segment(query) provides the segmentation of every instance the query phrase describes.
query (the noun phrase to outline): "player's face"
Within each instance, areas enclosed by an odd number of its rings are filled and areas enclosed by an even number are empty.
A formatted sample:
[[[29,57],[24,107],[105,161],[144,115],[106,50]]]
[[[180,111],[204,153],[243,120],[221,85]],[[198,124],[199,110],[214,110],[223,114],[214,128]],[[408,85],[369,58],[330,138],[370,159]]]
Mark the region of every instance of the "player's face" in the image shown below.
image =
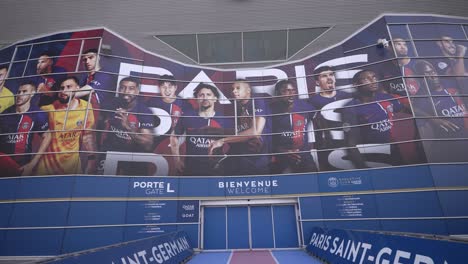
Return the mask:
[[[175,99],[175,94],[177,89],[177,85],[175,85],[169,82],[165,82],[159,86],[163,99],[171,100]]]
[[[232,93],[235,99],[249,99],[251,95],[251,89],[249,84],[245,82],[235,82],[232,87]]]
[[[437,73],[433,66],[428,64],[425,64],[423,68],[423,73],[425,77],[426,75],[426,79],[430,89],[436,89],[440,87],[440,81],[437,75]]]
[[[1,69],[0,72],[0,88],[2,87],[6,79],[7,75],[7,69],[5,68],[3,69]]]
[[[456,46],[451,37],[442,37],[441,43],[443,51],[444,51],[450,55],[455,55],[456,53]]]
[[[82,55],[81,59],[84,66],[87,71],[92,71],[96,70],[96,68],[98,61],[98,57],[96,53],[92,52]]]
[[[321,71],[318,77],[317,84],[321,89],[321,90],[326,91],[334,90],[335,88],[336,81],[334,72],[332,71],[323,71],[322,73]]]
[[[37,74],[44,74],[51,73],[53,61],[52,60],[49,56],[43,55],[44,56],[40,56],[37,63],[37,71],[36,69]]]
[[[72,79],[68,79],[70,80],[66,80],[60,84],[60,91],[58,95],[58,99],[63,103],[67,103],[68,102],[72,99],[74,98],[74,92],[78,90],[79,89],[79,85]]]
[[[294,102],[294,98],[295,98],[297,94],[297,90],[296,89],[293,85],[289,84],[286,85],[279,89],[279,96],[283,96],[278,98],[280,99],[278,100],[291,104]]]
[[[398,39],[394,39],[393,43],[394,43],[395,50],[398,57],[408,56],[408,48],[406,42],[402,39],[400,39],[396,38]]]
[[[206,88],[202,88],[197,94],[197,100],[200,107],[201,108],[208,108],[213,107],[216,101],[217,101],[217,97],[215,95],[210,89]]]
[[[15,102],[17,106],[20,106],[25,104],[29,102],[33,96],[35,92],[35,88],[31,85],[29,84],[24,85],[20,86],[17,92]]]
[[[119,97],[125,101],[126,103],[130,103],[136,100],[137,97],[139,93],[139,89],[138,85],[134,82],[130,81],[124,81],[120,83],[119,88]]]
[[[359,87],[357,87],[359,91],[366,92],[376,92],[378,89],[378,79],[375,73],[371,71],[366,71],[361,74],[359,79],[358,82]]]

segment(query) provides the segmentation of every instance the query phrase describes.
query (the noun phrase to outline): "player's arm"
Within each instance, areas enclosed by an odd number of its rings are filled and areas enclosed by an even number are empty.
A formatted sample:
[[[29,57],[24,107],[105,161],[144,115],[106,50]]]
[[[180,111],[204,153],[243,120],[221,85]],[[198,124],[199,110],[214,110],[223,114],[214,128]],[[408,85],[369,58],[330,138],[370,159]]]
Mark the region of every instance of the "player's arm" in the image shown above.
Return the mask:
[[[26,164],[20,168],[22,171],[22,176],[31,175],[34,168],[35,168],[42,156],[45,152],[49,146],[52,138],[51,134],[48,130],[41,134],[41,142],[39,147],[37,151],[34,155],[30,162]]]
[[[129,114],[119,107],[115,113],[115,118],[120,120],[121,123],[123,128],[128,132],[130,132],[129,135],[135,143],[142,147],[145,151],[151,151],[151,149],[153,145],[153,136],[150,128],[139,128],[134,126],[132,127],[129,122],[128,117]]]
[[[181,174],[184,171],[185,165],[181,157],[180,156],[179,147],[180,149],[179,139],[174,130],[173,130],[170,136],[170,145],[171,153],[172,153],[175,164],[175,167],[177,174]]]
[[[92,86],[88,85],[84,85],[83,87],[79,87],[81,88],[76,92],[75,93],[75,97],[80,98],[87,96],[91,94],[91,92],[94,92],[94,88]]]
[[[250,128],[239,133],[239,135],[248,136],[253,136],[258,138],[261,136],[266,123],[266,121],[265,117],[261,116],[256,116],[255,119],[255,126],[253,126]]]
[[[96,172],[96,155],[95,153],[97,149],[96,144],[96,140],[94,132],[91,130],[84,130],[83,134],[82,145],[82,149],[87,152],[87,167],[86,172],[91,174]]]
[[[458,57],[454,58],[453,57],[453,62],[452,67],[448,72],[449,75],[455,75],[461,77],[466,76],[468,75],[465,71],[465,68],[464,57],[466,53],[467,48],[465,46],[461,45],[456,45],[457,51],[456,56]]]
[[[345,136],[345,143],[347,147],[349,147],[347,150],[350,159],[356,168],[367,168],[367,166],[363,157],[360,152],[356,146],[358,142],[358,133],[349,131],[352,133],[346,133]],[[351,130],[356,130],[358,129],[351,128]]]
[[[450,131],[456,132],[461,128],[457,126],[457,125],[446,118],[440,117],[442,118],[435,117],[431,118],[425,119],[431,123],[433,127],[439,127],[441,128],[448,133]],[[424,106],[422,105],[413,104],[413,109],[414,107],[415,112],[420,113],[417,115],[421,116],[430,117],[434,115],[433,113],[429,113],[429,112],[425,110]]]
[[[255,117],[255,126],[254,126],[239,133],[235,136],[232,136],[221,139],[224,143],[235,143],[244,142],[254,138],[260,138],[261,136],[266,123],[266,121],[265,117],[260,116],[256,116],[258,117]]]
[[[255,117],[255,125],[250,128],[238,133],[238,135],[226,137],[212,142],[211,143],[208,150],[208,155],[212,155],[214,150],[223,146],[224,144],[229,143],[236,143],[245,142],[251,139],[257,139],[261,137],[264,128],[266,123],[266,121],[265,117],[260,116],[256,116],[258,117]]]
[[[152,133],[150,129],[140,129],[139,128],[138,133],[130,135],[132,139],[134,139],[136,143],[142,147],[145,151],[149,152],[152,150],[153,142],[153,137]]]
[[[295,149],[287,148],[283,146],[275,146],[275,153],[279,153],[281,155],[287,155],[288,158],[297,162],[300,162],[302,158],[300,154],[300,149]]]
[[[356,168],[366,168],[367,166],[365,162],[364,158],[357,147],[360,137],[360,128],[354,126],[360,124],[357,121],[356,113],[351,108],[347,108],[343,113],[343,129],[345,132],[345,146],[348,147],[347,152],[351,161]]]

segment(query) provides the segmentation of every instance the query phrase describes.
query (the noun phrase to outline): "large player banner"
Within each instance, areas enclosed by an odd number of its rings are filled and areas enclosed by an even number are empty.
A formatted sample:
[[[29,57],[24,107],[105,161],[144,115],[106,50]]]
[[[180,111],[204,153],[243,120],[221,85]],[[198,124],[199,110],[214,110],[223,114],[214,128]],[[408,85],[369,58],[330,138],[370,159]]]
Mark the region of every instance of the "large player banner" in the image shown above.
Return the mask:
[[[158,176],[177,175],[193,176],[254,175],[317,172],[406,165],[410,164],[467,161],[466,82],[465,55],[468,44],[464,26],[440,17],[436,27],[419,23],[433,18],[416,17],[409,24],[404,17],[383,17],[339,45],[305,59],[268,68],[228,70],[184,65],[145,51],[105,29],[63,33],[18,43],[0,51],[0,113],[0,167],[4,176],[77,174]]]

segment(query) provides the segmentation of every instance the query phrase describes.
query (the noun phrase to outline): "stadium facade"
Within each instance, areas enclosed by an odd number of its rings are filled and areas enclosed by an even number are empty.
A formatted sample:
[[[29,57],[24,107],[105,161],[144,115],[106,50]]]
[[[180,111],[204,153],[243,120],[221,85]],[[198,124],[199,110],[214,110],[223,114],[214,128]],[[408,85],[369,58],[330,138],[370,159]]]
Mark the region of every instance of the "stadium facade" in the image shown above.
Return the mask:
[[[297,248],[307,244],[313,227],[393,231],[458,236],[467,235],[468,211],[462,201],[467,199],[468,124],[466,120],[467,85],[466,52],[468,45],[468,19],[421,15],[386,15],[378,18],[339,44],[303,59],[262,68],[223,69],[183,64],[145,50],[106,28],[100,28],[63,32],[19,42],[0,50],[0,62],[7,74],[2,92],[1,125],[1,170],[4,177],[0,179],[0,256],[46,256],[63,254],[181,230],[187,232],[193,245],[204,250],[271,248]]]

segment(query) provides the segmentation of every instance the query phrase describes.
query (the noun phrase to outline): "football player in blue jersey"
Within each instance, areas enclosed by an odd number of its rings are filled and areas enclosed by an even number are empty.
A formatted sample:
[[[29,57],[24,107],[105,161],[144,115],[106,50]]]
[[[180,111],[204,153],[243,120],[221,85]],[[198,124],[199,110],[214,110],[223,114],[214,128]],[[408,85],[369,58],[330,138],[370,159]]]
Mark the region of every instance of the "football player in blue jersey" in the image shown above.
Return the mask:
[[[425,76],[432,98],[433,105],[425,104],[415,104],[417,108],[425,113],[434,113],[435,109],[435,116],[440,117],[429,119],[431,123],[436,137],[447,138],[466,137],[466,106],[458,95],[457,90],[451,87],[445,88],[437,75],[436,68],[429,62],[425,60],[420,60],[415,65],[416,74]],[[426,114],[430,116],[431,114]]]
[[[407,95],[415,95],[418,91],[420,86],[418,80],[414,78],[408,78],[414,75],[414,66],[415,60],[412,60],[409,55],[409,48],[405,39],[399,36],[393,36],[391,44],[386,48],[393,53],[394,49],[397,58],[393,60],[379,64],[380,74],[380,79],[385,79],[386,81],[382,83],[382,88],[387,92],[395,97],[398,97],[404,106],[410,111],[409,101]]]
[[[468,74],[465,68],[465,61],[464,59],[467,49],[465,46],[455,43],[453,38],[446,35],[442,35],[436,43],[444,57],[437,62],[437,70],[440,75],[444,75],[467,76]]]
[[[326,118],[320,110],[324,109],[323,111],[326,112],[332,111],[333,112],[340,110],[335,108],[330,108],[328,105],[341,100],[347,99],[352,97],[352,94],[341,90],[336,90],[336,79],[334,69],[329,66],[322,66],[314,70],[314,77],[316,81],[316,85],[320,88],[320,92],[312,96],[309,101],[313,107],[319,111],[314,116],[314,121],[317,127],[320,131],[316,132],[317,136],[318,148],[323,149],[337,147],[337,146],[333,144],[333,139],[329,129],[343,126],[340,120],[331,120]]]
[[[109,150],[136,151],[140,150],[151,151],[153,136],[151,130],[157,125],[159,121],[157,117],[153,115],[149,108],[139,100],[140,83],[138,79],[133,77],[126,77],[119,82],[119,96],[113,100],[112,105],[116,112],[109,112],[108,117],[106,120],[107,130],[112,131],[104,141]]]
[[[253,99],[258,96],[252,93],[251,85],[245,80],[241,79],[233,82],[232,91],[236,105],[236,114],[237,122],[236,135],[213,141],[210,146],[209,153],[212,154],[215,149],[220,148],[225,144],[229,144],[230,148],[229,153],[233,155],[226,162],[227,174],[233,175],[266,174],[270,173],[271,155],[271,113],[269,105],[263,98]]]
[[[378,80],[375,72],[368,70],[363,70],[356,73],[353,78],[353,84],[357,90],[354,99],[349,102],[343,110],[343,128],[345,132],[345,139],[346,145],[348,148],[349,158],[356,168],[363,168],[368,167],[365,159],[356,146],[366,144],[379,144],[392,142],[392,129],[394,125],[394,113],[402,110],[402,106],[399,100],[388,94],[380,92]],[[390,162],[394,164],[398,162],[398,155],[396,151],[391,150],[391,158]]]
[[[149,107],[158,108],[164,113],[164,116],[160,116],[162,120],[169,123],[162,125],[166,128],[164,130],[166,135],[170,135],[177,124],[178,120],[185,110],[189,110],[191,107],[187,100],[181,98],[176,95],[178,88],[177,82],[173,76],[167,75],[162,75],[158,81],[158,85],[160,90],[160,96],[153,97],[148,100],[147,104]],[[157,141],[160,141],[165,138],[161,138]]]
[[[292,172],[296,173],[303,172],[312,172],[317,171],[315,163],[311,155],[312,142],[309,142],[309,137],[313,132],[310,125],[310,117],[313,113],[314,108],[309,104],[297,98],[297,89],[291,81],[287,80],[280,80],[275,86],[275,96],[279,96],[275,100],[271,107],[273,112],[272,119],[273,151],[276,155],[273,165],[273,173],[283,173]]]
[[[20,85],[15,98],[15,105],[7,109],[2,117],[0,124],[0,152],[7,154],[14,154],[10,157],[20,166],[18,172],[22,175],[31,175],[35,168],[51,141],[51,136],[48,130],[48,118],[47,113],[43,112],[35,105],[30,102],[36,91],[36,87],[34,82],[29,82],[25,82]],[[40,136],[41,140],[36,153],[31,153],[33,148],[33,138],[36,133]],[[8,173],[11,168],[0,168],[3,172],[2,174]]]
[[[215,105],[219,98],[220,94],[216,87],[205,83],[200,83],[194,90],[193,94],[197,101],[199,106],[197,111],[193,110],[186,111],[179,121],[171,137],[171,147],[175,160],[176,171],[179,174],[191,176],[214,176],[224,173],[219,167],[218,161],[212,157],[208,157],[210,144],[216,140],[222,140],[223,135],[230,135],[234,134],[234,123],[232,119],[224,116],[215,110]],[[185,132],[185,160],[180,154],[180,143],[179,139]]]
[[[138,152],[151,152],[153,149],[153,138],[152,129],[159,124],[159,118],[153,114],[151,110],[139,99],[140,87],[140,83],[138,79],[133,77],[126,77],[119,82],[118,95],[109,105],[114,111],[106,113],[107,117],[104,126],[106,131],[103,136],[101,146],[103,151]],[[143,175],[147,174],[145,167],[142,172],[132,168],[132,164],[128,164],[124,169],[124,165],[118,174],[134,175]],[[103,165],[103,161],[99,161],[101,166]]]
[[[318,111],[313,114],[313,119],[315,130],[316,148],[320,150],[318,153],[318,157],[321,170],[331,170],[334,168],[329,163],[329,156],[331,152],[331,149],[343,147],[343,141],[342,137],[337,137],[334,133],[342,127],[341,114],[341,106],[345,104],[348,99],[352,97],[351,93],[336,89],[336,82],[335,69],[330,66],[322,66],[314,69],[314,75],[316,86],[319,87],[319,92],[313,95],[309,100],[310,104]]]
[[[324,106],[332,102],[352,97],[351,94],[342,90],[336,90],[336,80],[335,71],[333,67],[329,66],[321,66],[313,71],[316,85],[320,88],[320,92],[311,97],[310,101],[317,109],[321,109]]]
[[[81,59],[84,68],[87,72],[82,77],[80,81],[80,92],[77,92],[75,96],[79,98],[87,96],[92,92],[91,97],[87,100],[91,102],[94,111],[94,116],[96,121],[100,120],[98,113],[98,109],[110,109],[107,104],[111,102],[117,89],[117,75],[103,72],[103,71],[100,61],[100,55],[98,54],[98,50],[93,48],[87,50],[82,54]]]
[[[38,101],[39,106],[49,104],[55,100],[58,91],[57,86],[57,82],[62,81],[60,80],[67,76],[65,75],[66,70],[63,68],[55,65],[56,61],[55,54],[50,51],[43,51],[40,55],[37,61],[36,68],[36,74],[39,74],[34,79],[35,84],[37,88],[37,92],[40,93],[39,102]]]

